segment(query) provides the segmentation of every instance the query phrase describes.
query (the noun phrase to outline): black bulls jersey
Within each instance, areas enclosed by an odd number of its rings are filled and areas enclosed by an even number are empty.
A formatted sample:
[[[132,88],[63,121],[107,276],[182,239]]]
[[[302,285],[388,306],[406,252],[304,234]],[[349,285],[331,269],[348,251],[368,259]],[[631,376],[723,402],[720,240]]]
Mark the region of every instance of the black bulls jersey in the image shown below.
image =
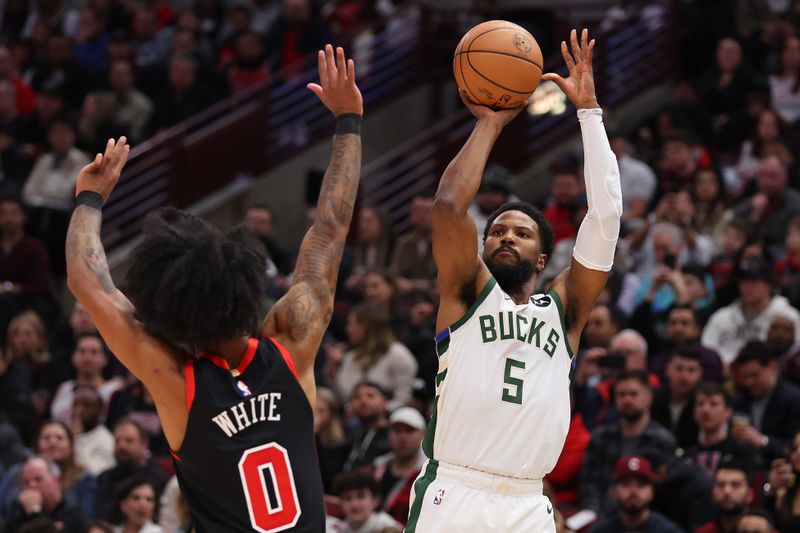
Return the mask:
[[[188,422],[181,449],[173,455],[180,488],[188,504],[197,533],[248,532],[273,533],[284,531],[319,533],[324,531],[323,492],[313,433],[313,413],[309,402],[296,377],[292,359],[275,339],[250,339],[240,366],[230,370],[224,358],[211,354],[201,354],[198,358],[187,357],[184,367],[187,387]]]

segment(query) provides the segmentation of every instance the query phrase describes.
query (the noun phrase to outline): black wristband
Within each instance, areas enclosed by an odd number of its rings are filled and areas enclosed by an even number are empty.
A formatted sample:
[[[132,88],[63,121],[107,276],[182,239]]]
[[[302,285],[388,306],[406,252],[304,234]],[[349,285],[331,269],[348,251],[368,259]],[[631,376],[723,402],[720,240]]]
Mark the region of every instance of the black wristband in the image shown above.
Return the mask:
[[[357,114],[345,114],[337,117],[335,134],[339,135],[348,134],[352,134],[361,135],[361,131],[362,117]]]
[[[77,195],[76,200],[76,207],[79,205],[84,205],[101,211],[104,204],[102,197],[99,193],[92,191],[83,191]]]

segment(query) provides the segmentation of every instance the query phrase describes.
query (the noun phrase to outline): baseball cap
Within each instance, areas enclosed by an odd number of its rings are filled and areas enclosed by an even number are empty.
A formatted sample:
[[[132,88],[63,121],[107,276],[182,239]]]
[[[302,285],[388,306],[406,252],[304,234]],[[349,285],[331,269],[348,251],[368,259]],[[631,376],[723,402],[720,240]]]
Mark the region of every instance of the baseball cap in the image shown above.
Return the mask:
[[[762,258],[756,257],[752,257],[741,262],[737,269],[737,279],[748,279],[763,280],[772,282],[774,273],[772,266],[769,262]]]
[[[404,424],[417,430],[424,431],[426,426],[424,418],[416,409],[409,407],[400,407],[392,413],[389,419],[390,425],[397,424]]]
[[[623,479],[633,477],[638,477],[648,482],[653,482],[653,476],[652,467],[649,460],[641,456],[635,455],[622,457],[616,464],[614,474],[614,481],[617,482]]]

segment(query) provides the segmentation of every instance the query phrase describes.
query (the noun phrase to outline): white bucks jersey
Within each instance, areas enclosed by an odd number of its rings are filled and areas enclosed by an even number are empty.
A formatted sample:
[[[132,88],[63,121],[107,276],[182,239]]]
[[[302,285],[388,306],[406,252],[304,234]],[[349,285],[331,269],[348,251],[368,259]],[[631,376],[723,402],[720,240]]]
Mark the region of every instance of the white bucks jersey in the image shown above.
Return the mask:
[[[436,336],[439,370],[436,379],[436,405],[422,445],[426,455],[431,459],[494,474],[517,478],[540,479],[552,470],[560,455],[570,424],[569,374],[573,357],[567,344],[561,300],[555,292],[531,297],[525,304],[518,305],[491,279],[462,319]]]

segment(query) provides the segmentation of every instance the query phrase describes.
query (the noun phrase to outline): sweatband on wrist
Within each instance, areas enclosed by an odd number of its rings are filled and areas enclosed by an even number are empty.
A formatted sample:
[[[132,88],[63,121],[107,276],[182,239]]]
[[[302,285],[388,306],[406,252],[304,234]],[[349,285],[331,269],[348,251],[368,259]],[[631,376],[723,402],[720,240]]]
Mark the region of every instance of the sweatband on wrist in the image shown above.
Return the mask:
[[[584,152],[584,174],[588,211],[579,229],[574,249],[573,256],[579,263],[589,269],[607,272],[611,270],[620,229],[620,220],[622,213],[622,200],[619,169],[616,157],[611,148],[602,120],[602,109],[579,109],[577,113],[581,129]]]
[[[361,135],[361,131],[362,117],[357,114],[346,114],[336,117],[336,127],[335,134],[337,135],[350,134]]]
[[[92,191],[83,191],[77,195],[76,200],[76,207],[79,205],[84,205],[98,210],[102,210],[104,203],[102,197],[99,193]]]

